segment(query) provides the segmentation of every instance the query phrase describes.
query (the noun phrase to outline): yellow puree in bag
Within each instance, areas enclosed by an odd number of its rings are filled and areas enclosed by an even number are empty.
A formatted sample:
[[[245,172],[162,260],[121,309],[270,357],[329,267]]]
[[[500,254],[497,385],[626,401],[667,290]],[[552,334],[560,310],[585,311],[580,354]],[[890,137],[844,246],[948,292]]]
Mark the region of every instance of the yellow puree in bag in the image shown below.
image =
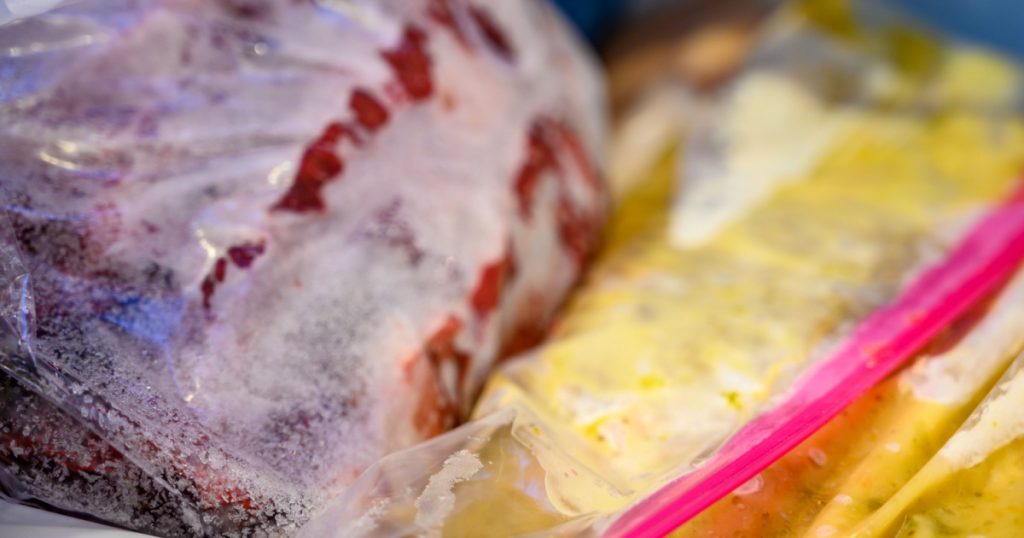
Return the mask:
[[[1024,536],[1024,372],[1024,359],[1017,358],[1024,349],[1024,276],[1022,272],[1004,288],[998,297],[956,324],[911,366],[870,393],[787,456],[674,534],[680,537],[858,536],[1007,538]],[[934,179],[932,163],[958,163],[963,173],[979,182],[999,172],[999,161],[1010,165],[1001,172],[1008,178],[1020,174],[1020,110],[1014,110],[995,119],[960,115],[958,130],[945,130],[941,123],[922,122],[916,127],[920,131],[904,149],[928,160],[917,163],[920,179]],[[991,103],[1021,90],[1009,84],[1014,78],[1008,66],[974,53],[949,54],[945,76],[938,85],[956,102]],[[845,3],[819,2],[814,15],[838,28],[851,28],[821,6]],[[890,156],[883,166],[888,170],[909,170],[910,160]],[[996,127],[1012,133],[1009,138],[987,138],[982,131]],[[874,124],[878,132],[893,132],[887,118]],[[976,137],[962,136],[974,128]],[[855,137],[846,144],[858,145]]]
[[[948,55],[931,87],[946,92],[940,108],[910,112],[895,106],[846,111],[846,123],[818,162],[703,246],[685,250],[674,248],[667,235],[672,163],[662,163],[647,181],[623,201],[612,223],[604,253],[549,343],[533,355],[510,363],[489,382],[477,415],[508,407],[529,409],[574,458],[609,483],[608,489],[554,478],[556,465],[547,466],[546,495],[563,514],[617,509],[715,448],[851,324],[892,297],[915,269],[941,255],[976,214],[1009,192],[1024,162],[1024,127],[1017,116],[984,116],[975,105],[1005,94],[1006,68],[984,56],[966,52]],[[966,400],[955,405],[917,398],[898,378],[889,381],[774,468],[679,532],[679,536],[841,536],[853,531],[864,536],[1018,536],[1024,534],[1024,458],[1019,440],[969,470],[956,471],[940,462],[924,465],[964,421],[1012,358],[1020,341],[1001,342],[993,363]],[[968,78],[987,94],[972,96]],[[971,352],[960,350],[959,361],[971,361]],[[1016,324],[1016,333],[1024,337],[1024,323]]]

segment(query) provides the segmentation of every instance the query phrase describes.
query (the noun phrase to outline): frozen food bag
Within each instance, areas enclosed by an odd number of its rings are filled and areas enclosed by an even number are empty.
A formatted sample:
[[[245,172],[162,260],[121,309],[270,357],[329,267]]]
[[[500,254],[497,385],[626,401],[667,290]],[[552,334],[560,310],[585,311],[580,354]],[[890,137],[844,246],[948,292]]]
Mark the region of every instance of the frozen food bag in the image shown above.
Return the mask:
[[[790,453],[672,536],[859,536],[966,536],[1015,537],[1024,532],[1022,473],[1021,389],[1021,354],[1024,349],[1024,273],[1019,273],[994,299],[978,306],[970,315],[953,326],[912,365],[887,380]]]
[[[995,293],[1020,261],[1024,232],[1019,179],[1024,163],[1024,122],[1021,117],[1020,71],[1013,64],[971,46],[937,39],[902,17],[881,16],[874,4],[805,2],[785,5],[774,17],[753,60],[721,98],[718,111],[690,135],[681,159],[668,156],[618,204],[607,232],[605,248],[544,346],[503,365],[487,384],[472,422],[418,448],[388,456],[303,530],[315,537],[342,526],[361,536],[498,536],[658,535],[670,531],[629,515],[663,485],[699,472],[738,430],[794,399],[790,387],[806,387],[807,374],[838,364],[832,358],[850,342],[865,343],[857,327],[899,313],[900,336],[915,332],[918,341],[902,341],[898,360],[881,356],[888,370],[915,357],[925,332],[968,324],[982,297],[999,304],[1015,301],[1010,283]],[[772,536],[772,532],[743,534],[745,521],[761,516],[746,503],[690,533],[706,537],[721,527],[748,536]],[[1004,356],[971,373],[993,382],[1012,353],[1012,332],[987,352]],[[769,491],[770,480],[754,478],[738,492]],[[780,508],[774,533],[787,535],[789,512]],[[833,456],[814,450],[805,466],[812,470]],[[815,502],[801,494],[778,502]],[[957,298],[957,308],[947,310],[944,297]],[[904,308],[927,303],[927,312]],[[924,318],[930,330],[916,330]]]
[[[86,0],[0,26],[0,368],[0,486],[7,497],[160,535],[290,535],[379,457],[447,430],[465,413],[495,360],[538,339],[594,248],[608,203],[600,173],[604,123],[601,79],[589,55],[551,7],[542,2],[302,0]]]
[[[1020,358],[1024,348],[1024,318],[1021,310],[1024,275],[1019,271],[996,295],[980,303],[927,346],[918,359],[866,395],[790,453],[679,530],[672,536],[860,536],[966,536],[1011,537],[1024,533],[1023,492],[1020,487],[1022,452],[1019,411]],[[1019,118],[1022,97],[1019,66],[996,62],[965,48],[959,59],[964,77],[946,84],[987,114]],[[817,27],[834,36],[839,28],[857,29],[859,40],[878,39],[877,26],[857,24],[855,4],[835,3],[828,10],[818,6],[806,12]],[[940,46],[919,34],[921,53]]]

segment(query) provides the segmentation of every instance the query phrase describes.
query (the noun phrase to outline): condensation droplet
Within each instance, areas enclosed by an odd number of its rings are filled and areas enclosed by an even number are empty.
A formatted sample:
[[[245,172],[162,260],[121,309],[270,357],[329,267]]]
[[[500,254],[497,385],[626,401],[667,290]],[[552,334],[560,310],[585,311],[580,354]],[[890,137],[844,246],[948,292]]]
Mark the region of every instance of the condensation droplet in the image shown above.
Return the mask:
[[[815,532],[815,536],[821,538],[825,538],[830,537],[838,533],[838,528],[828,525],[821,525],[816,528]]]
[[[820,467],[824,466],[827,462],[827,457],[824,451],[818,448],[812,448],[808,450],[808,456],[814,464]]]
[[[758,474],[737,488],[734,492],[735,495],[740,496],[750,495],[758,492],[762,490],[764,485],[764,479],[762,475]]]

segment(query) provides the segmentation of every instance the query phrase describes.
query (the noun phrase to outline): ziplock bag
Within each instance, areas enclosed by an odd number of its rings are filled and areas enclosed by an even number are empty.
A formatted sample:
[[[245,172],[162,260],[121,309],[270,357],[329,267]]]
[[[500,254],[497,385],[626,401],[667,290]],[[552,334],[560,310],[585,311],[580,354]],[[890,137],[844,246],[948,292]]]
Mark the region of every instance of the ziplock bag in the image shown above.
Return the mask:
[[[387,1],[123,0],[84,1],[0,27],[0,291],[0,486],[10,498],[161,535],[289,535],[376,459],[452,427],[498,357],[534,342],[588,259],[605,215],[606,195],[599,171],[604,119],[600,80],[592,61],[552,10],[540,2]]]
[[[314,537],[341,527],[358,536],[662,535],[715,498],[693,500],[702,490],[687,489],[687,477],[707,478],[708,463],[727,461],[761,445],[765,466],[898,365],[1009,277],[1021,257],[1022,218],[1018,178],[1024,164],[1024,124],[1020,119],[1019,73],[1013,65],[972,47],[939,41],[895,18],[881,16],[868,4],[856,4],[863,13],[838,20],[817,2],[786,5],[776,16],[750,66],[721,98],[718,112],[691,136],[680,165],[666,157],[647,183],[627,195],[613,217],[604,252],[543,348],[503,365],[489,381],[471,423],[424,445],[385,458],[303,531]],[[759,417],[777,420],[774,425],[801,425],[795,430],[765,428],[761,439],[747,434],[725,442]],[[849,392],[816,413],[817,396],[848,380]],[[676,167],[683,171],[678,202],[669,201]],[[682,500],[686,517],[656,510]],[[765,439],[780,440],[771,453],[763,450]],[[664,485],[682,483],[684,488],[658,491]]]
[[[1022,429],[1017,415],[1021,404],[1021,354],[1024,342],[1024,274],[1019,272],[993,300],[984,302],[930,345],[915,363],[875,388],[793,451],[681,529],[674,536],[918,536],[973,536],[1010,537],[1019,535],[1024,526],[1020,510],[1022,495]]]

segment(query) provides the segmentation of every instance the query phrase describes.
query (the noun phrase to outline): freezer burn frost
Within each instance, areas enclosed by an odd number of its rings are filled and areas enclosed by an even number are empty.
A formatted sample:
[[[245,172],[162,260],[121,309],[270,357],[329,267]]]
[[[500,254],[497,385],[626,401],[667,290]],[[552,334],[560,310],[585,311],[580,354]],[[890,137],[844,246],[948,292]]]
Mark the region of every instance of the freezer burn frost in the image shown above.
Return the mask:
[[[0,479],[5,495],[158,535],[290,535],[378,458],[451,428],[497,359],[534,344],[595,248],[608,203],[600,176],[604,105],[596,68],[556,14],[540,2],[490,3],[450,0],[329,3],[104,1],[85,1],[0,28],[4,39],[34,53],[8,59],[18,83],[6,84],[0,122],[3,228],[0,233],[0,273],[4,318],[0,424]]]

